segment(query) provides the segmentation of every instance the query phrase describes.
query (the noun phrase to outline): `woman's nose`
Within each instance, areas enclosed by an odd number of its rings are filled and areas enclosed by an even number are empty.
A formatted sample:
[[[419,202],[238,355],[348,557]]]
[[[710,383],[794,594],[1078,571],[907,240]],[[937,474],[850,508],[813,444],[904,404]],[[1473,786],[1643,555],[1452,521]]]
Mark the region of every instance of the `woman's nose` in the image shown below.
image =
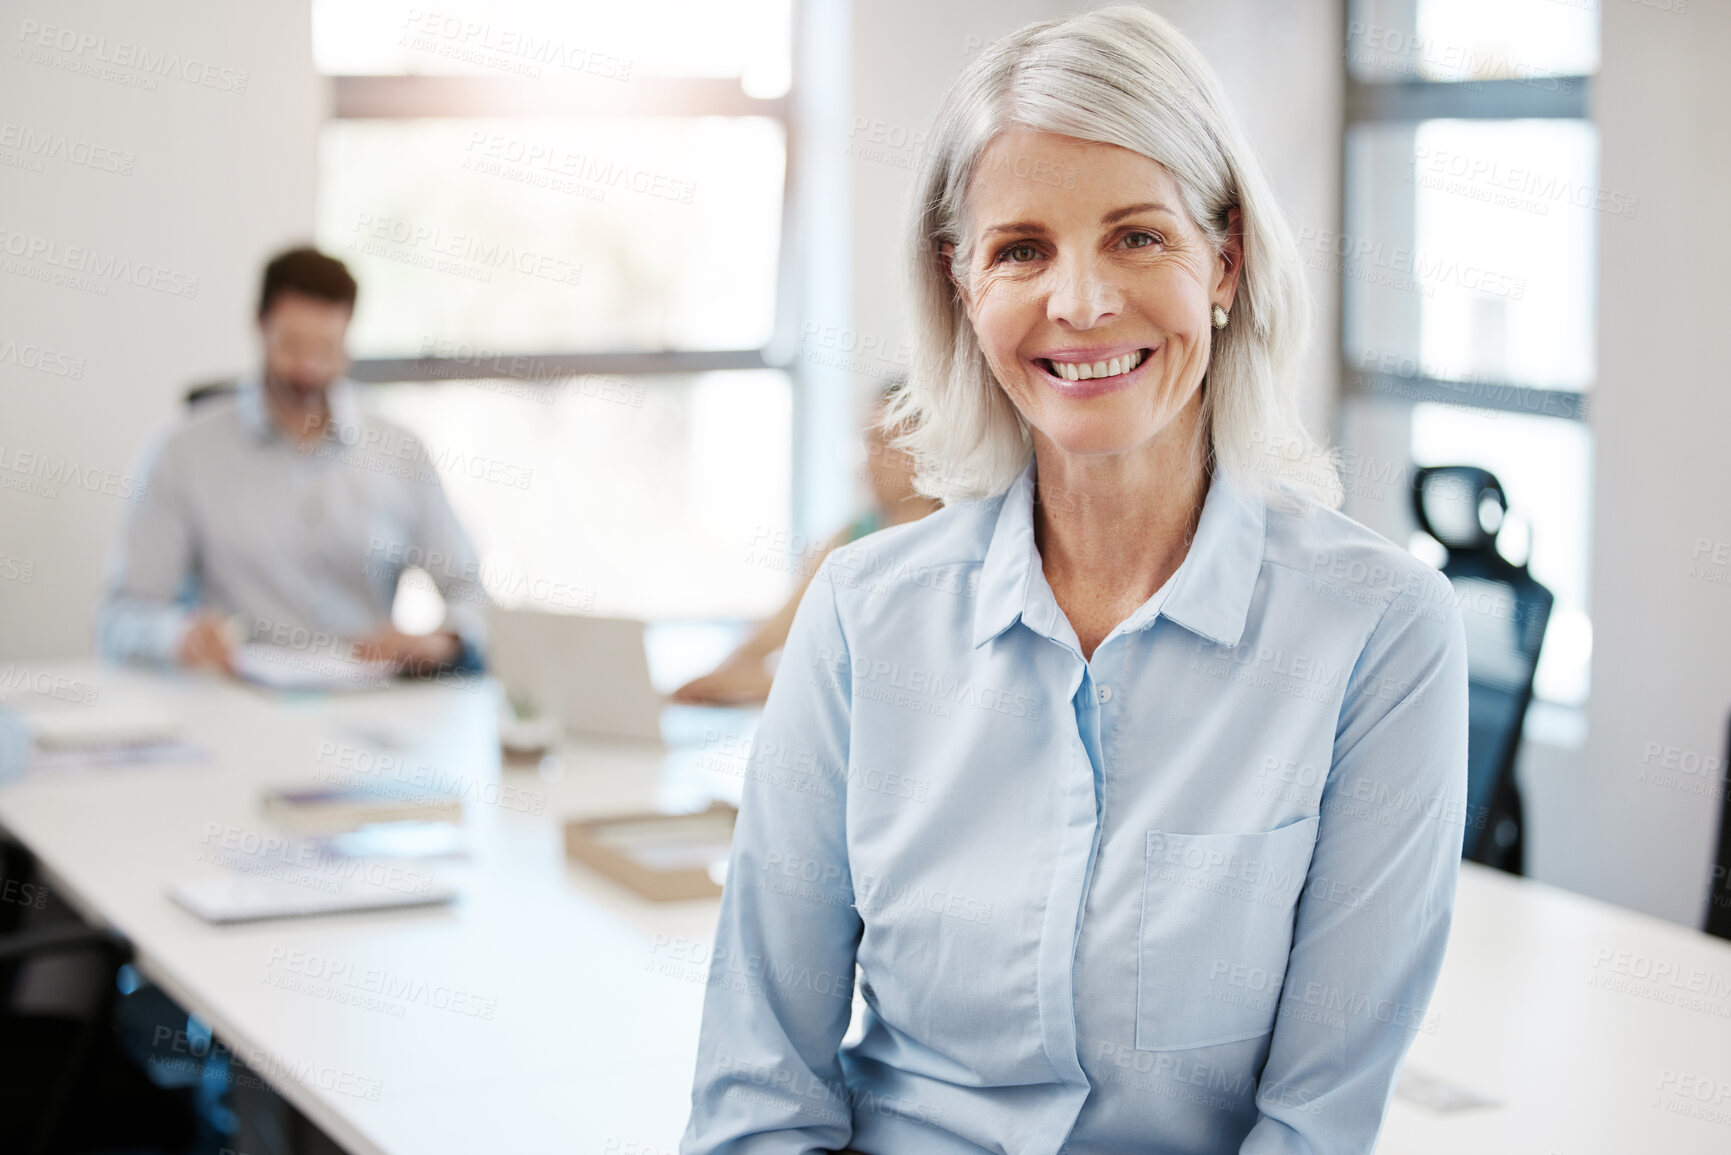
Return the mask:
[[[1053,269],[1053,282],[1048,298],[1048,318],[1077,329],[1088,329],[1116,316],[1122,306],[1122,296],[1116,285],[1088,260],[1059,261]]]

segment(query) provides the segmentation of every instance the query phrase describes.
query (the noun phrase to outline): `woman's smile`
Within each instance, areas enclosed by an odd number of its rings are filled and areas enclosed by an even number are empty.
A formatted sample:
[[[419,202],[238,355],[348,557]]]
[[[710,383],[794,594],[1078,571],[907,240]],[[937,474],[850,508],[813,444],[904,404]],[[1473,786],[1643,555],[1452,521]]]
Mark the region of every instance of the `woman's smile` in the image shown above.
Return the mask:
[[[1032,362],[1047,385],[1060,396],[1075,400],[1083,400],[1118,391],[1139,382],[1141,369],[1159,348],[1143,346],[1130,348],[1057,350],[1032,358]]]

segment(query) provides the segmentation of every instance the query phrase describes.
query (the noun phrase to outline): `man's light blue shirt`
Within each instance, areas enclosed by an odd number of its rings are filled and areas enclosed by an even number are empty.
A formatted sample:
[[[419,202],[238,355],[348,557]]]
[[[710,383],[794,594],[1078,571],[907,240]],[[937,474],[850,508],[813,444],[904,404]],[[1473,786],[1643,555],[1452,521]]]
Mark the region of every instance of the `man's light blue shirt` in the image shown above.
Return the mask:
[[[1344,516],[1313,504],[1282,510],[1217,474],[1186,559],[1164,588],[1110,633],[1087,661],[1044,576],[1033,533],[1033,466],[1003,496],[958,505],[835,551],[802,601],[752,750],[709,979],[685,1155],[812,1152],[850,1147],[875,1155],[1371,1152],[1403,1053],[1421,1029],[1447,940],[1465,823],[1466,663],[1460,615],[1440,574]],[[848,1032],[857,963],[864,1018]]]
[[[322,439],[310,447],[297,445],[270,418],[259,381],[245,381],[234,395],[205,401],[146,453],[144,495],[127,513],[97,620],[99,650],[111,659],[148,662],[172,661],[194,609],[207,608],[239,618],[251,639],[308,650],[347,654],[348,643],[389,626],[400,574],[410,565],[424,568],[447,601],[447,624],[464,642],[459,668],[480,668],[485,598],[474,548],[452,510],[422,443],[406,430],[363,410],[346,378],[329,387],[330,422]]]

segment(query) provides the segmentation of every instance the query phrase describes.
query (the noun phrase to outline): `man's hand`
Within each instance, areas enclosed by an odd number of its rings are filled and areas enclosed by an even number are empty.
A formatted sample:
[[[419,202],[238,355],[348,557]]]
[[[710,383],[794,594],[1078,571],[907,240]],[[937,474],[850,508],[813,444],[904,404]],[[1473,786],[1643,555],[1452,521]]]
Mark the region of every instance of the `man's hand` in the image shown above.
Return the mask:
[[[176,655],[177,661],[183,666],[196,669],[209,669],[228,674],[233,674],[234,644],[228,629],[226,615],[210,610],[197,610],[192,614]]]
[[[391,662],[401,671],[414,676],[430,676],[455,663],[462,650],[461,640],[454,632],[442,631],[424,635],[405,634],[393,628],[387,628],[355,643],[355,656],[363,660]]]

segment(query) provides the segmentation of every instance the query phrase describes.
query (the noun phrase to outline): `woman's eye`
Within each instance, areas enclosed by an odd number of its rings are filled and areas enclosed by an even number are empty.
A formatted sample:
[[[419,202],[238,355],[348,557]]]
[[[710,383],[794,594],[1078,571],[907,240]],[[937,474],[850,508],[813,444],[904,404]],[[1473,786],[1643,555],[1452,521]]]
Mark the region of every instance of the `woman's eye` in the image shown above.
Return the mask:
[[[1126,235],[1123,242],[1127,248],[1139,248],[1148,247],[1159,243],[1159,237],[1153,233],[1137,231]]]
[[[999,260],[1014,263],[1023,263],[1037,259],[1038,251],[1032,244],[1024,243],[1018,243],[1006,247],[999,253]]]

